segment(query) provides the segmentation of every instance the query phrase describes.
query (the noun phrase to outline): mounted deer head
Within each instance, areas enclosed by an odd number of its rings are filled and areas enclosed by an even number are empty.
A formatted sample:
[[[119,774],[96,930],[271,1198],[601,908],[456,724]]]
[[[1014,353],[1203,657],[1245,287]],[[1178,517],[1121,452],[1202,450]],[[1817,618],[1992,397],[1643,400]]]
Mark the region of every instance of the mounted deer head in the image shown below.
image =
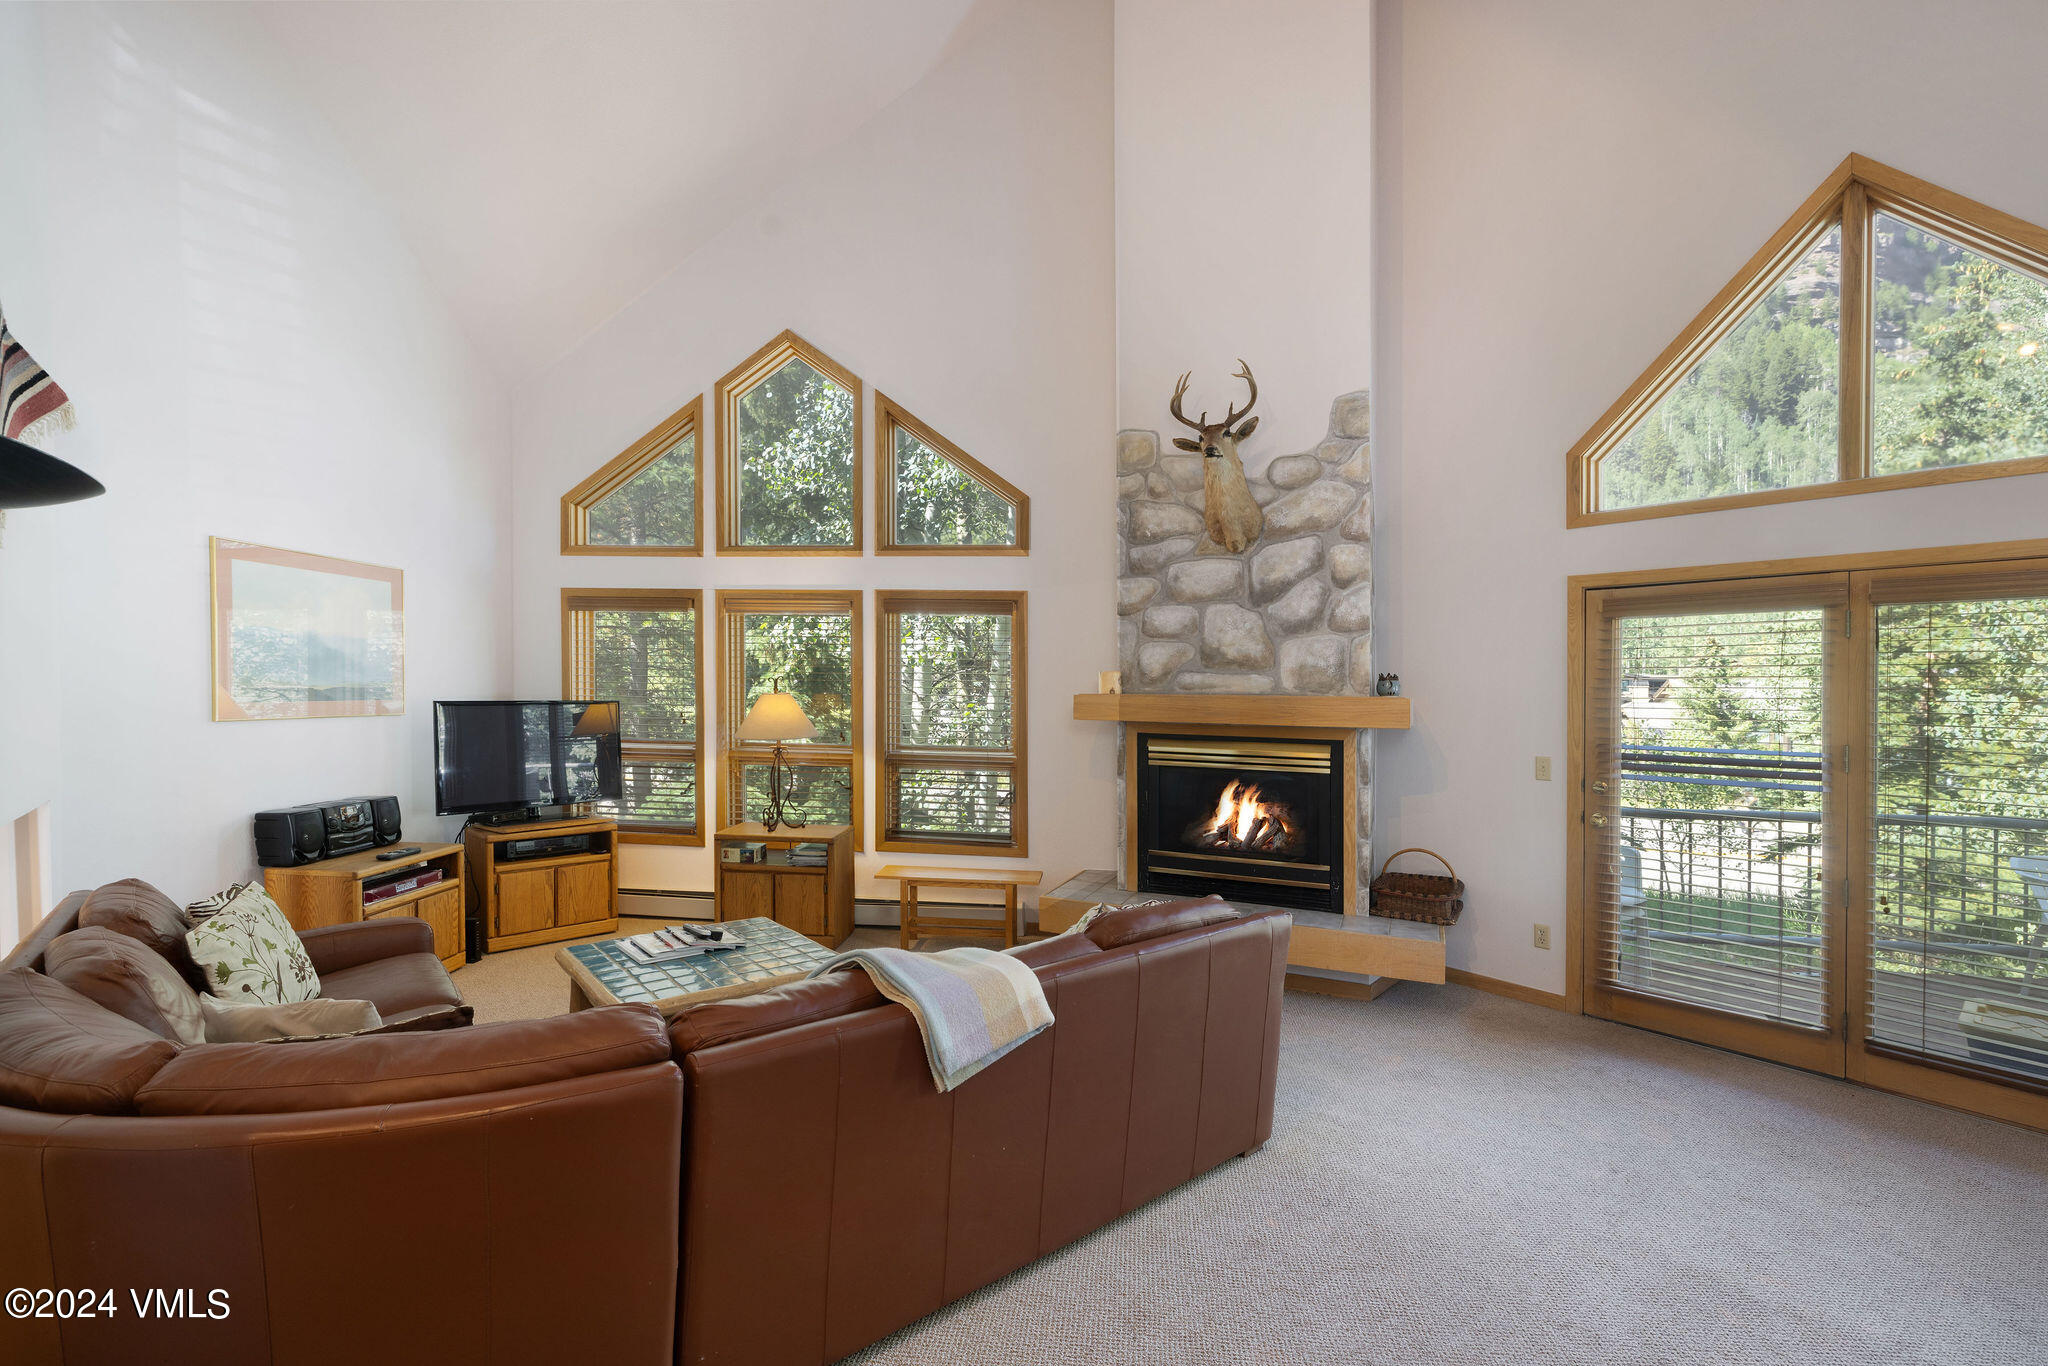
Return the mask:
[[[1222,422],[1210,424],[1204,409],[1199,420],[1188,420],[1181,407],[1192,373],[1181,375],[1169,407],[1173,418],[1200,434],[1195,438],[1174,438],[1175,447],[1204,456],[1205,525],[1209,541],[1233,553],[1240,553],[1263,532],[1263,513],[1250,493],[1236,443],[1252,434],[1260,419],[1248,416],[1258,397],[1257,383],[1242,358],[1237,375],[1246,381],[1250,392],[1243,410],[1231,406]]]

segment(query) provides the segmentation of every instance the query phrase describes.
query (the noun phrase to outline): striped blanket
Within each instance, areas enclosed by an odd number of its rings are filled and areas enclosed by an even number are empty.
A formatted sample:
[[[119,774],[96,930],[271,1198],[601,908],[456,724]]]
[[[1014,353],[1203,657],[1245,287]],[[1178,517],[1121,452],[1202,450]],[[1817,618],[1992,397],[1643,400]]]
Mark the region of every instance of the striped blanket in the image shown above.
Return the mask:
[[[866,970],[882,995],[905,1006],[920,1026],[932,1075],[940,1092],[952,1090],[1054,1022],[1036,973],[1013,957],[991,950],[964,946],[928,954],[893,948],[858,949],[836,954],[808,976],[858,967]]]
[[[0,434],[34,446],[55,430],[71,428],[75,413],[66,394],[9,332],[4,317],[0,315]]]

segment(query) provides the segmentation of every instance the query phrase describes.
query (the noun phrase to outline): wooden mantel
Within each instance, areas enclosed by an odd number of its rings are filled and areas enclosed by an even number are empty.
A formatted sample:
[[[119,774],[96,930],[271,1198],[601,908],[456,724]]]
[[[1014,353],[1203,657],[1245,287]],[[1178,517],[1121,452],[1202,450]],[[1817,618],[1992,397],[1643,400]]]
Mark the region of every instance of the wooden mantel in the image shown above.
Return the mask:
[[[1349,729],[1406,729],[1410,727],[1410,699],[1398,696],[1300,696],[1243,694],[1087,693],[1073,695],[1073,715],[1076,720],[1130,722],[1327,727]]]

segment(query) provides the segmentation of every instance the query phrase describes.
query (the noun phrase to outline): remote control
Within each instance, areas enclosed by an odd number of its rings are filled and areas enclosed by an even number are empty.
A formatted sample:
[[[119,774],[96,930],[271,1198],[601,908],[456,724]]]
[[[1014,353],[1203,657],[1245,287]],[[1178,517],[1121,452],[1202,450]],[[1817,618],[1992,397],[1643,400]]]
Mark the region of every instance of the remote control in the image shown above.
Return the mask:
[[[394,850],[376,855],[377,861],[393,861],[405,857],[418,854],[422,851],[419,845],[407,848]]]

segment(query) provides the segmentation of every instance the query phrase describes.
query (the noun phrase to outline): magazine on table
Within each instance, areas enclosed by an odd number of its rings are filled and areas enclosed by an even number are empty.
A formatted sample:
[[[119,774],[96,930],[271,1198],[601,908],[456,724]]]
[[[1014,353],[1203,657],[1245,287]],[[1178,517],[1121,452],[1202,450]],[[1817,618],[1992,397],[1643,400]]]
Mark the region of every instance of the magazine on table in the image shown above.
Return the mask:
[[[637,961],[649,965],[658,965],[744,946],[744,940],[730,928],[700,929],[693,927],[667,927],[648,933],[624,938],[619,941],[622,951]],[[711,938],[714,933],[721,934],[719,938]]]

